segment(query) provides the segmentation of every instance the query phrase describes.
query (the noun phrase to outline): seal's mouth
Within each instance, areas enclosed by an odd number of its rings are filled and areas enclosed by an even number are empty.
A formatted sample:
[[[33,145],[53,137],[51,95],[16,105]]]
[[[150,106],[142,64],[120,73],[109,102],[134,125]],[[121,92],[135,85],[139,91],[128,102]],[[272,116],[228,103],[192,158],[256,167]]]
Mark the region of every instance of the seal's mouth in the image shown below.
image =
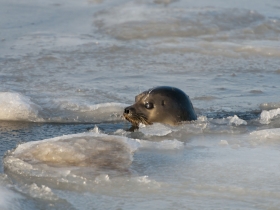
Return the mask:
[[[142,113],[123,113],[124,118],[130,122],[134,126],[138,128],[140,123],[147,125],[151,125],[152,123],[148,121],[147,117]]]

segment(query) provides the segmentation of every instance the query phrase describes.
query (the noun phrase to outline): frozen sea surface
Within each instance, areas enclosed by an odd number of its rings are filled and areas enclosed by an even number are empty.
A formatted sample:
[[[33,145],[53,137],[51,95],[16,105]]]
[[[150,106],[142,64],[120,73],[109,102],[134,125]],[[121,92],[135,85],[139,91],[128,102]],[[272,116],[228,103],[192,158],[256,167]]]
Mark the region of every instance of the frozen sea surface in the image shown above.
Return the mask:
[[[264,1],[194,1],[175,0],[111,1],[95,0],[81,1],[63,0],[42,2],[3,0],[0,5],[0,156],[2,161],[0,171],[0,210],[67,209],[231,209],[279,209],[280,143],[280,96],[279,91],[280,71],[280,2],[272,0]],[[128,132],[130,124],[122,118],[123,108],[133,103],[136,94],[161,84],[178,87],[188,94],[198,115],[197,121],[176,126],[157,124],[142,126],[135,132]]]

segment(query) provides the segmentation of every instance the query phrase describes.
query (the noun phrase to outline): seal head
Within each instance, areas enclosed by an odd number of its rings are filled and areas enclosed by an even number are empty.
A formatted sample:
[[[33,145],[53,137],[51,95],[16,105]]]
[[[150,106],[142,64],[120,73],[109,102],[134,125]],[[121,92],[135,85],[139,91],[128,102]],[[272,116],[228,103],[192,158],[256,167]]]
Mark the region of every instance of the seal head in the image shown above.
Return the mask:
[[[156,87],[143,92],[135,97],[135,103],[131,106],[125,108],[123,115],[125,119],[132,123],[134,127],[138,128],[139,124],[142,123],[146,125],[149,125],[155,122],[157,122],[171,125],[175,125],[183,121],[189,121],[196,120],[197,117],[192,104],[189,98],[183,91],[179,89],[174,87],[164,86],[159,86],[161,87]]]

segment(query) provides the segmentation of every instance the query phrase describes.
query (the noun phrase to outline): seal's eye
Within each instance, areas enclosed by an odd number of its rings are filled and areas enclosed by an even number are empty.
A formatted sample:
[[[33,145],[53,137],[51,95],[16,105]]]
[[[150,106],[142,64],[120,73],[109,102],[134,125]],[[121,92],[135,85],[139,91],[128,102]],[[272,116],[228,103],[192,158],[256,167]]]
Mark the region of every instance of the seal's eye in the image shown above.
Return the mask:
[[[154,107],[153,103],[145,103],[145,108],[150,109],[154,108]]]

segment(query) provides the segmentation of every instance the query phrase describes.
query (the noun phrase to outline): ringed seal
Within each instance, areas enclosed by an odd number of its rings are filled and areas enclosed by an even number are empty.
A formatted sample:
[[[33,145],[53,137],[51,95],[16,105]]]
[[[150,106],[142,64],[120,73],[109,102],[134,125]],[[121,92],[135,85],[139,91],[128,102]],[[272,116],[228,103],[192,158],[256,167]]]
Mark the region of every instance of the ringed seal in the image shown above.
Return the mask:
[[[170,125],[175,125],[183,121],[189,121],[196,120],[197,117],[192,104],[188,96],[183,91],[179,89],[174,87],[164,86],[160,86],[147,90],[140,94],[135,97],[135,103],[131,106],[125,108],[123,115],[125,119],[132,123],[134,128],[138,128],[140,123],[142,123],[146,125],[150,125],[156,122],[162,123]]]

